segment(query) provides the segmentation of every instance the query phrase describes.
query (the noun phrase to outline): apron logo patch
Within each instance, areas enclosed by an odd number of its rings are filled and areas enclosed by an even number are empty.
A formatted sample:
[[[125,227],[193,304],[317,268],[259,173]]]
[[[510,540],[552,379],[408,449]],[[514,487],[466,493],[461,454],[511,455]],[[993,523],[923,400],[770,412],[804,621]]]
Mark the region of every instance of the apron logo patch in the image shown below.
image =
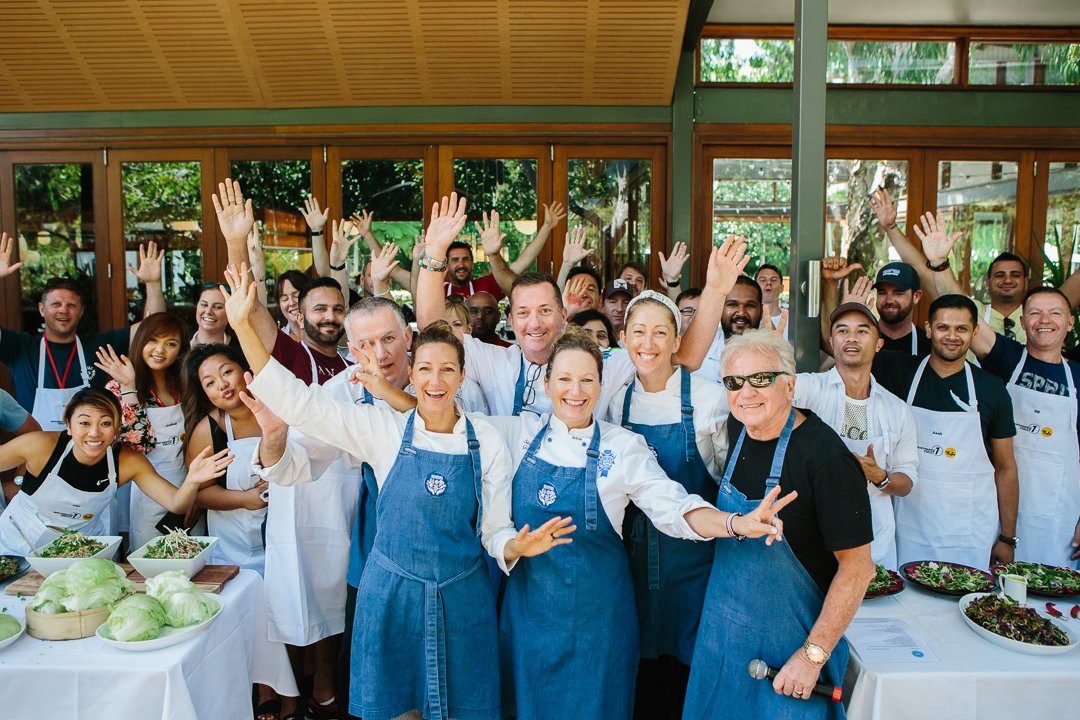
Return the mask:
[[[1053,435],[1053,429],[1048,426],[1042,428],[1041,432],[1042,436],[1048,438]]]
[[[95,515],[92,513],[87,513],[82,515],[82,519],[87,521],[92,519]]]
[[[425,484],[426,488],[431,495],[436,497],[442,495],[445,491],[447,486],[444,476],[440,474],[434,473],[428,477]]]
[[[547,507],[551,506],[558,497],[556,489],[551,483],[545,483],[539,490],[537,495],[538,501],[542,506]]]
[[[950,447],[945,449],[944,453],[945,457],[950,458],[954,458],[958,452],[953,448]]]
[[[601,453],[598,459],[598,467],[602,476],[606,477],[613,466],[615,462],[615,455],[609,448]]]
[[[926,454],[936,456],[942,455],[942,450],[941,446],[936,445],[931,447],[919,446],[918,445],[918,449]]]

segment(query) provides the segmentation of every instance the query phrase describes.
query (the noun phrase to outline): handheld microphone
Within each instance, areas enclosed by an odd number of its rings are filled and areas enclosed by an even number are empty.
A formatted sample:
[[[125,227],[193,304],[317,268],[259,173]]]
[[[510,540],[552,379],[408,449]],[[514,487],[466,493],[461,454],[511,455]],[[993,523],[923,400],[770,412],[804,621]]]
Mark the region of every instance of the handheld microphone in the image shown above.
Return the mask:
[[[747,666],[747,673],[753,678],[758,680],[765,679],[774,680],[779,670],[770,666],[762,660],[758,659],[752,659]],[[842,698],[842,688],[839,686],[835,686],[823,683],[816,683],[811,692],[816,695],[820,696],[835,702],[841,702]]]

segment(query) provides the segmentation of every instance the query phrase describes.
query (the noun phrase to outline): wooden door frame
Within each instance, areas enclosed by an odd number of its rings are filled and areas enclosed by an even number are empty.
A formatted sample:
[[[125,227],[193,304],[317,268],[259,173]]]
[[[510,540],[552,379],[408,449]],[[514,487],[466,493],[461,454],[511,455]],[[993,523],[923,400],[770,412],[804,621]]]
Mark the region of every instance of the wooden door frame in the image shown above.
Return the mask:
[[[1041,249],[1045,246],[1049,197],[1049,164],[1053,162],[1071,162],[1080,163],[1080,150],[1043,150],[1035,153],[1035,172],[1033,192],[1032,223],[1031,233],[1034,253],[1029,257],[1030,270],[1029,287],[1034,287],[1042,284],[1044,261]],[[1037,254],[1034,250],[1040,250]]]
[[[424,168],[422,210],[422,225],[426,226],[430,216],[430,206],[437,199],[438,187],[438,158],[437,145],[421,145],[347,146],[336,145],[327,147],[327,155],[325,181],[327,192],[326,202],[332,208],[331,217],[335,216],[333,208],[338,208],[338,215],[342,218],[349,217],[360,208],[344,208],[341,190],[342,162],[349,160],[422,160]]]

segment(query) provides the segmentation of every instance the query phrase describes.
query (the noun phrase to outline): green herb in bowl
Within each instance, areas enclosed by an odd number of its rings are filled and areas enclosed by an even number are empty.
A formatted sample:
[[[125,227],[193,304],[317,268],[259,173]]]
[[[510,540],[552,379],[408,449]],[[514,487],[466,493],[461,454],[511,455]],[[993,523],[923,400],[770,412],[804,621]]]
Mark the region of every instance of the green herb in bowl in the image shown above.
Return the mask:
[[[144,556],[149,559],[190,559],[195,557],[207,547],[207,543],[191,538],[183,529],[175,529],[148,546]]]
[[[106,548],[105,544],[86,536],[80,531],[71,531],[65,530],[59,537],[39,552],[39,556],[45,558],[89,558]]]

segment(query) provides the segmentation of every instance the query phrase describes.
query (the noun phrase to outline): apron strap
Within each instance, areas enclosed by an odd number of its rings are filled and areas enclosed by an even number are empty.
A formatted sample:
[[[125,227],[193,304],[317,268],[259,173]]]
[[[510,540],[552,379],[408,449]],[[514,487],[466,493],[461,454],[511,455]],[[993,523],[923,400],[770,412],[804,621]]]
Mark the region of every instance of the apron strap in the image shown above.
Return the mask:
[[[414,408],[408,415],[399,450],[399,454],[416,455],[415,449],[413,445],[414,431],[414,423],[416,412]]]
[[[482,494],[482,483],[483,471],[480,454],[480,445],[476,437],[471,421],[466,416],[465,420],[466,436],[471,467],[474,480],[474,489],[478,506],[476,524],[476,535],[480,538],[483,511]]]
[[[766,494],[774,487],[779,484],[784,459],[794,425],[795,415],[795,410],[792,408],[777,443],[766,484]],[[730,460],[720,485],[730,484],[730,480],[738,460],[746,433],[744,425],[734,448],[729,456]]]
[[[681,379],[681,423],[684,436],[685,456],[687,464],[692,463],[697,452],[696,435],[694,420],[694,410],[691,389],[691,375],[680,367]]]
[[[231,446],[235,440],[232,427],[231,416],[226,412],[224,413],[224,425],[226,433],[227,445]]]
[[[598,501],[597,494],[598,463],[600,439],[600,434],[599,422],[593,419],[594,426],[593,437],[586,451],[587,457],[585,476],[585,496],[586,530],[595,530],[597,526],[597,507]]]
[[[632,379],[630,383],[627,387],[625,393],[621,420],[620,424],[624,429],[631,430],[629,420],[633,391],[636,380]]]
[[[443,599],[437,583],[432,581],[424,581],[425,664],[426,674],[426,695],[430,720],[448,720],[448,710],[442,702],[447,693],[445,633]]]
[[[913,378],[906,400],[906,405],[913,406],[914,398],[922,376],[929,359],[929,354],[921,361]]]
[[[910,353],[913,357],[918,355],[917,330],[916,326],[912,322],[911,329],[911,346]]]

